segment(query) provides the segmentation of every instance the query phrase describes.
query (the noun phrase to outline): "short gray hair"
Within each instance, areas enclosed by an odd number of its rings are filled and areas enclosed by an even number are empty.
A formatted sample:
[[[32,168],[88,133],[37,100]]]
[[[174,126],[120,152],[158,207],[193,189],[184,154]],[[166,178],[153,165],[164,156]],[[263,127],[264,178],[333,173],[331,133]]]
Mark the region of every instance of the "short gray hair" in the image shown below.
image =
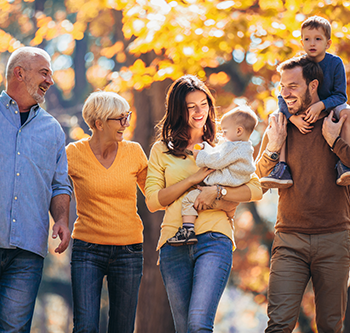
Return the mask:
[[[37,56],[42,56],[50,62],[51,60],[50,56],[49,55],[45,50],[35,47],[21,47],[13,52],[9,58],[6,68],[6,78],[8,82],[11,77],[12,77],[14,68],[18,66],[24,67],[26,69],[31,69],[30,66],[32,60]]]
[[[95,121],[98,119],[105,121],[109,118],[115,118],[121,116],[130,110],[129,103],[121,96],[114,92],[98,91],[90,94],[85,102],[83,107],[82,114],[84,120],[91,130],[95,128]]]

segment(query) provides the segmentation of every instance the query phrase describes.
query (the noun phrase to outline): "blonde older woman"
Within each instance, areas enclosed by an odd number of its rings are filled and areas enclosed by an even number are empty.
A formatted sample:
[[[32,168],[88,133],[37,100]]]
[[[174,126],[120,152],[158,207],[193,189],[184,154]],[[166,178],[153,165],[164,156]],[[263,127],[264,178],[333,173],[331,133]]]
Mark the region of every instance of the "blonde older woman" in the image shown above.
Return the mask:
[[[147,169],[147,159],[144,152],[138,143],[123,140],[123,133],[128,126],[131,115],[127,101],[116,93],[110,92],[95,92],[90,95],[84,104],[82,115],[92,132],[91,137],[69,144],[66,149],[70,176],[73,181],[77,204],[77,219],[74,225],[71,267],[74,313],[74,325],[73,332],[99,332],[99,318],[101,293],[103,278],[107,276],[109,299],[109,319],[108,332],[133,333],[139,287],[142,274],[143,258],[143,224],[137,212],[136,200],[137,186],[144,192]]]

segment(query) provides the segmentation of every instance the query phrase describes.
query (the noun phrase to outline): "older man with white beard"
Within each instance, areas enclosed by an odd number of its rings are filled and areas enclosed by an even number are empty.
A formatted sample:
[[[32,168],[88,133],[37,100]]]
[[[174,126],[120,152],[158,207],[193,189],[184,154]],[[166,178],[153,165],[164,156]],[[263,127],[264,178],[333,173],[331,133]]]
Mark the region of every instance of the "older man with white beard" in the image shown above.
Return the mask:
[[[42,49],[31,47],[24,47],[13,52],[9,59],[6,70],[6,90],[0,94],[0,163],[1,167],[0,180],[0,259],[0,332],[30,332],[34,306],[42,274],[43,260],[47,253],[47,244],[49,228],[49,209],[54,220],[52,238],[60,237],[61,241],[55,251],[60,254],[67,248],[70,238],[68,223],[69,201],[72,190],[67,173],[67,159],[65,151],[65,136],[58,122],[37,104],[44,102],[45,93],[53,83],[50,56]]]
[[[337,333],[342,331],[342,322],[346,309],[347,289],[350,261],[350,213],[349,186],[336,186],[337,173],[334,167],[339,159],[350,168],[350,146],[339,136],[345,117],[340,118],[338,123],[332,122],[333,110],[328,117],[323,113],[314,124],[311,132],[305,135],[300,133],[297,127],[287,122],[282,114],[272,117],[257,159],[257,173],[260,177],[268,175],[278,161],[278,155],[287,134],[286,144],[287,162],[290,167],[294,182],[290,188],[279,190],[279,197],[277,221],[275,227],[276,231],[272,251],[268,298],[268,310],[269,322],[265,332],[292,332],[297,320],[301,302],[306,286],[311,277],[315,294],[317,332],[330,332]],[[279,66],[281,90],[281,94],[285,101],[291,114],[302,114],[311,105],[319,100],[317,89],[323,77],[322,71],[318,64],[305,57],[288,59]]]

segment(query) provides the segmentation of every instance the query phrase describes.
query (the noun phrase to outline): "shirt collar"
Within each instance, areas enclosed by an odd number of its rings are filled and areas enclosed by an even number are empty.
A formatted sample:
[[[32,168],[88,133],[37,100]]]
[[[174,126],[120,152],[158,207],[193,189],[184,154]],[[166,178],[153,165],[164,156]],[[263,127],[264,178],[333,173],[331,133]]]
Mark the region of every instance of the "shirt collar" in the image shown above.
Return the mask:
[[[13,105],[17,104],[15,100],[10,97],[6,92],[7,91],[2,91],[1,95],[0,96],[0,101],[8,110],[10,107],[12,103]],[[38,104],[36,104],[32,106],[30,110],[33,110],[35,113],[36,114],[40,107]]]

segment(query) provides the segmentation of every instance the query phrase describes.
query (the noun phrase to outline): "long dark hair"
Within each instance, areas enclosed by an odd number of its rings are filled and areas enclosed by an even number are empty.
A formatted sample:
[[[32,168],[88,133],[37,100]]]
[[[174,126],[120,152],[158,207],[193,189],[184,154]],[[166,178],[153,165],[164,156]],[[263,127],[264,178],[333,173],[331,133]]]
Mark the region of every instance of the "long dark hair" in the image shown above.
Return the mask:
[[[215,99],[206,85],[199,79],[195,76],[191,75],[185,75],[175,81],[169,88],[166,98],[166,111],[164,116],[156,126],[158,130],[158,134],[157,139],[163,141],[166,145],[168,149],[167,153],[174,155],[174,156],[186,158],[187,156],[185,150],[190,139],[190,128],[188,124],[189,119],[186,101],[186,97],[188,93],[193,92],[197,90],[205,93],[207,97],[209,108],[208,116],[204,128],[203,141],[207,141],[209,143],[213,143],[216,134],[215,117]]]

